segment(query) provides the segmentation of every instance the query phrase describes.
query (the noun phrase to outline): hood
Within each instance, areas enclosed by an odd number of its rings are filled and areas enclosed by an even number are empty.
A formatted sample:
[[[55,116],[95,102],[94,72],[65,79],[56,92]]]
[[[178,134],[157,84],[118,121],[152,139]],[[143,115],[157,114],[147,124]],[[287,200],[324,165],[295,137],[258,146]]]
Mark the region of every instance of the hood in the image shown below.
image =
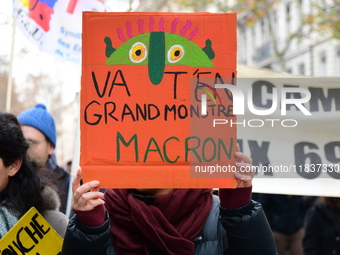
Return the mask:
[[[55,190],[48,186],[45,186],[43,190],[42,189],[43,206],[44,210],[55,210],[59,211],[60,205],[61,205],[59,196]]]

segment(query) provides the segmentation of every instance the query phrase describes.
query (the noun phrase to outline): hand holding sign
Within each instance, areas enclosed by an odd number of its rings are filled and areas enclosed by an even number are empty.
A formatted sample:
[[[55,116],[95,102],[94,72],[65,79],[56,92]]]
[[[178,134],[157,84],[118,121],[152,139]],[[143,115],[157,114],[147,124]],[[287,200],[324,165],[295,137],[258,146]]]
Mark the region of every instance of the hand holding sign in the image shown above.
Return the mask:
[[[81,169],[79,169],[75,178],[72,184],[73,194],[73,198],[72,209],[82,211],[89,211],[95,208],[96,206],[101,205],[105,203],[102,199],[104,195],[103,193],[99,192],[97,188],[99,184],[99,181],[92,181],[85,183],[82,185],[80,185],[80,181],[82,177],[82,173]]]
[[[241,188],[250,187],[252,186],[252,180],[255,174],[255,170],[252,165],[252,159],[248,156],[240,152],[240,148],[238,144],[237,145],[237,150],[235,154],[238,160],[239,161],[235,163],[237,170],[234,175],[237,180],[237,188]]]

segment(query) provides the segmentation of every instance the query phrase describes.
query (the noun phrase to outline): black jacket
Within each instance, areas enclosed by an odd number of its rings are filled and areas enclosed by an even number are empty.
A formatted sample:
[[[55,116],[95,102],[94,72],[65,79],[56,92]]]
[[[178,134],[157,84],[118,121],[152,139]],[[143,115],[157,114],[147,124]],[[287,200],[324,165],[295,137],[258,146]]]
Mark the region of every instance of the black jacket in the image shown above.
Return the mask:
[[[64,213],[65,215],[66,211],[67,203],[69,187],[70,179],[70,174],[68,173],[62,168],[56,165],[53,167],[50,165],[48,165],[49,170],[53,172],[52,176],[53,184],[56,188],[56,190],[59,196],[61,205],[60,206],[60,212]]]
[[[223,255],[227,254],[236,255],[273,255],[277,253],[274,239],[268,223],[260,204],[254,201],[250,201],[247,205],[241,208],[230,210],[219,207],[219,198],[215,195],[211,211],[200,234],[192,240],[196,244],[195,255]],[[110,233],[109,222],[108,218],[102,226],[92,228],[84,225],[74,216],[69,223],[63,246],[62,255],[116,255],[110,239]]]
[[[325,204],[317,204],[308,211],[306,216],[306,220],[305,235],[303,240],[304,252],[305,255],[319,255],[336,254],[340,254],[340,213],[329,209]]]
[[[273,231],[275,231],[289,235],[295,233],[303,227],[304,223],[305,212],[306,212],[304,200],[302,196],[279,195],[275,194],[260,194],[258,200],[262,205],[269,223]]]

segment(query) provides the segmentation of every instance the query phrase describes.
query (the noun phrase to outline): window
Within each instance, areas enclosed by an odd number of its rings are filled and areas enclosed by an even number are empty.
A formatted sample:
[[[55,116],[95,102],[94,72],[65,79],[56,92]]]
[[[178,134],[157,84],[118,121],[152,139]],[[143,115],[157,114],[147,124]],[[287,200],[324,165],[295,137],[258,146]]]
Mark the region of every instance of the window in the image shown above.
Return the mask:
[[[267,39],[266,36],[265,22],[264,18],[261,18],[260,22],[261,24],[261,34],[262,44],[266,42]]]
[[[325,52],[324,54],[323,52],[320,56],[320,75],[323,76],[327,76],[327,60]]]
[[[337,75],[340,76],[340,47],[338,47],[337,50]]]
[[[273,11],[272,18],[272,27],[273,31],[276,31],[277,27],[278,28],[277,13],[274,9]],[[268,22],[270,22],[269,19]]]
[[[290,25],[291,18],[291,14],[290,3],[287,3],[286,8],[286,20],[287,32],[287,36],[288,38],[291,32]]]
[[[300,14],[302,14],[304,11],[304,1],[302,0],[298,0],[298,6]]]
[[[304,75],[305,75],[305,64],[304,63],[300,63],[299,66],[299,74]]]
[[[240,63],[246,64],[246,60],[247,44],[246,30],[244,25],[241,25],[239,28],[239,40],[240,50],[239,55]]]

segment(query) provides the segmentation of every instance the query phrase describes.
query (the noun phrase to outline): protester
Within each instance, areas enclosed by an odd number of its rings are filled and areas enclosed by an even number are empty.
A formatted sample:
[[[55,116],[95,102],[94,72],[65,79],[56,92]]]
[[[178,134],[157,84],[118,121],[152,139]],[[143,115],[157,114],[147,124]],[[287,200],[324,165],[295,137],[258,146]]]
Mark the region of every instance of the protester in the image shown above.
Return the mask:
[[[238,181],[237,189],[219,189],[220,201],[217,196],[212,196],[212,189],[107,189],[104,195],[95,189],[99,186],[99,181],[91,181],[80,185],[81,175],[80,169],[73,183],[74,200],[72,206],[76,214],[70,221],[64,241],[62,255],[80,255],[95,254],[102,255],[123,254],[168,254],[172,255],[201,254],[267,255],[272,254],[277,254],[274,239],[260,203],[250,200],[254,172],[247,172],[250,176],[234,173]],[[251,159],[240,152],[236,152],[238,169],[242,166],[251,167]]]
[[[51,175],[55,181],[54,185],[56,186],[61,202],[60,212],[66,213],[67,200],[70,176],[65,170],[57,165],[53,155],[56,145],[56,138],[57,140],[55,122],[52,116],[43,104],[38,104],[34,107],[24,111],[17,117],[22,127],[23,132],[30,145],[28,152],[29,157],[37,163],[40,168],[46,167],[52,171],[44,177],[49,179]]]
[[[68,160],[70,161],[67,161],[65,168],[65,171],[69,173],[70,174],[71,174],[72,166],[72,160]]]
[[[306,215],[305,235],[303,240],[304,252],[305,255],[333,254],[340,254],[340,198],[332,197],[325,198],[325,203],[318,203],[313,207],[309,209]]]
[[[287,253],[291,255],[303,255],[303,248],[302,241],[304,233],[304,220],[306,209],[305,200],[303,196],[282,195],[272,194],[260,194],[258,200],[262,205],[274,235],[278,251],[280,255],[284,255]]]
[[[47,183],[43,183],[37,174],[38,170],[36,165],[28,160],[27,153],[29,145],[25,139],[19,123],[14,115],[0,111],[0,240],[31,207],[35,207],[58,233],[63,237],[67,228],[68,219],[63,213],[59,212],[60,201],[58,195],[51,187],[47,186]]]

